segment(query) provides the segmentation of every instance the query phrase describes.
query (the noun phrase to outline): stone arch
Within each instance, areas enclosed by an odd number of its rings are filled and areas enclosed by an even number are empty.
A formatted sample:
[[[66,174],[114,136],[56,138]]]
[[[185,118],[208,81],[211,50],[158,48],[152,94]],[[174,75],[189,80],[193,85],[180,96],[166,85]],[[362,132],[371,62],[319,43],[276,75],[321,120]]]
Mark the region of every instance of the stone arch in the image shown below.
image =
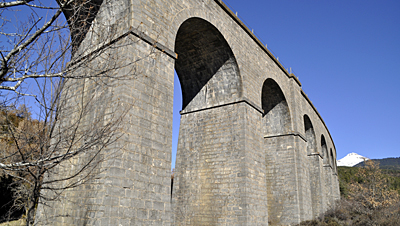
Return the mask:
[[[314,129],[311,121],[308,115],[304,115],[303,118],[304,121],[305,135],[307,142],[307,155],[310,155],[318,153],[318,151],[316,145],[316,138]]]
[[[98,13],[103,2],[103,0],[92,0],[88,1],[85,1],[83,5],[80,1],[76,2],[72,2],[68,7],[63,9],[63,13],[65,17],[69,27],[71,35],[70,34],[73,50],[72,48],[72,52],[75,52],[84,39],[95,18]],[[61,0],[56,0],[59,5]]]
[[[322,168],[323,164],[322,163],[322,153],[318,150],[317,145],[317,138],[315,134],[315,130],[310,118],[307,114],[303,115],[305,134],[306,139],[307,143],[306,145],[308,158],[308,163],[312,167],[308,168],[309,172],[309,177],[311,198],[312,214],[313,217],[318,217],[323,211],[323,209],[321,200],[324,199],[322,188],[323,189],[322,173],[323,175]]]
[[[262,107],[264,111],[263,115],[264,121],[264,135],[267,136],[283,135],[289,132],[291,127],[291,120],[289,107],[287,103],[286,99],[281,89],[277,83],[273,79],[269,78],[263,82],[261,99]]]
[[[329,165],[329,158],[327,146],[326,141],[324,135],[321,135],[321,150],[323,157],[324,160],[323,161],[324,165]]]
[[[336,175],[337,173],[337,154],[335,148],[333,151],[334,156],[335,170]]]
[[[335,173],[336,171],[336,163],[335,158],[331,147],[330,149],[330,158],[331,166],[334,171]]]
[[[196,110],[215,106],[228,103],[239,99],[242,95],[242,83],[238,66],[234,55],[229,45],[217,28],[207,21],[196,17],[192,17],[183,22],[177,32],[175,43],[175,52],[179,55],[175,63],[175,68],[181,84],[182,90],[182,109],[188,111]]]
[[[237,181],[242,181],[245,168],[236,164],[242,159],[232,158],[231,154],[238,155],[243,151],[235,144],[246,137],[239,137],[241,128],[239,124],[233,126],[232,121],[242,116],[244,112],[239,110],[244,106],[240,102],[242,95],[242,81],[236,59],[229,45],[219,30],[208,21],[199,17],[191,17],[182,22],[176,34],[175,49],[178,57],[175,63],[175,69],[181,85],[182,97],[182,108],[178,142],[172,199],[174,203],[174,222],[183,225],[190,224],[217,225],[218,219],[222,219],[227,216],[237,218],[229,206],[236,205],[237,198],[228,199],[228,197],[239,197],[246,191],[238,191],[233,187],[228,187],[228,178],[237,178]],[[236,172],[225,172],[228,167],[236,166]],[[221,199],[227,200],[225,204],[220,202]],[[264,202],[260,202],[259,206],[264,206]]]
[[[271,78],[267,78],[262,84],[261,97],[261,103],[263,112],[262,117],[261,131],[264,136],[264,146],[266,167],[267,171],[266,175],[267,199],[267,203],[269,218],[268,220],[274,224],[286,224],[286,220],[278,216],[290,216],[291,212],[290,204],[291,200],[296,199],[290,193],[290,189],[297,186],[297,180],[289,179],[290,175],[277,175],[272,172],[279,172],[285,170],[291,175],[295,175],[297,170],[288,159],[293,158],[294,151],[293,146],[289,147],[281,144],[288,142],[293,139],[292,134],[289,133],[291,128],[291,120],[290,111],[284,94],[277,82]],[[283,183],[285,187],[283,189]]]

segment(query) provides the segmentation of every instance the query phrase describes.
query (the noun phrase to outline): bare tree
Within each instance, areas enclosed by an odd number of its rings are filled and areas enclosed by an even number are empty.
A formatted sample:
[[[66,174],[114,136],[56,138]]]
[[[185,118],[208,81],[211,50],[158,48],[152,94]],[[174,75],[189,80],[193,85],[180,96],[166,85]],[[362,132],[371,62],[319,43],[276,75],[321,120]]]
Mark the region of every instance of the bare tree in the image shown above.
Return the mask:
[[[114,59],[102,60],[103,67],[96,71],[92,70],[90,74],[79,75],[74,71],[93,64],[93,60],[101,56],[105,58],[104,52],[122,37],[117,37],[111,26],[104,25],[99,29],[90,29],[93,20],[102,2],[85,0],[81,1],[65,0],[58,1],[59,6],[54,2],[55,6],[45,6],[39,1],[35,5],[33,0],[0,2],[0,16],[2,20],[0,25],[2,45],[0,51],[1,62],[0,75],[0,90],[8,90],[20,95],[36,96],[25,89],[21,86],[29,79],[48,78],[84,78],[105,77],[110,70],[127,66]],[[86,49],[78,48],[88,32],[98,45],[87,45]],[[17,18],[27,19],[22,22]],[[66,21],[62,15],[66,15]]]
[[[118,100],[109,101],[110,105],[97,110],[96,105],[111,97],[110,90],[114,84],[119,82],[127,77],[138,76],[135,65],[140,59],[133,60],[117,59],[115,52],[127,45],[137,42],[136,37],[125,35],[117,36],[113,26],[105,25],[92,26],[92,22],[102,2],[96,1],[84,1],[60,0],[52,6],[44,5],[39,1],[24,0],[20,1],[4,1],[0,3],[1,30],[0,63],[0,104],[2,133],[0,135],[0,166],[1,174],[11,176],[18,185],[15,190],[14,207],[26,209],[26,226],[34,223],[35,209],[40,201],[45,205],[49,201],[55,200],[66,190],[79,186],[96,177],[97,167],[106,158],[102,151],[111,145],[120,137],[119,128],[122,119],[130,106],[121,107]],[[95,45],[85,45],[86,49],[79,45],[85,38],[90,40]],[[31,111],[25,107],[18,109],[24,103],[31,105]],[[67,166],[67,172],[60,170],[61,166]],[[18,124],[13,117],[18,117]],[[64,13],[66,20],[61,17]],[[26,20],[19,21],[22,17]]]

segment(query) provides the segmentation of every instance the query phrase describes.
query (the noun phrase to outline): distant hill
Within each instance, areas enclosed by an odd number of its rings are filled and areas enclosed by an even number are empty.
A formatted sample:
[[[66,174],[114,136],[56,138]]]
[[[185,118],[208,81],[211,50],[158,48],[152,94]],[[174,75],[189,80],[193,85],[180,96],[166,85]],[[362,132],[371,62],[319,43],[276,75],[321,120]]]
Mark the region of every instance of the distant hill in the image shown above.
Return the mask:
[[[376,159],[372,159],[373,161],[378,162],[379,162],[379,168],[389,170],[400,170],[400,157],[395,157],[397,158],[392,158]],[[356,167],[360,167],[364,166],[364,162],[361,162],[354,166]]]

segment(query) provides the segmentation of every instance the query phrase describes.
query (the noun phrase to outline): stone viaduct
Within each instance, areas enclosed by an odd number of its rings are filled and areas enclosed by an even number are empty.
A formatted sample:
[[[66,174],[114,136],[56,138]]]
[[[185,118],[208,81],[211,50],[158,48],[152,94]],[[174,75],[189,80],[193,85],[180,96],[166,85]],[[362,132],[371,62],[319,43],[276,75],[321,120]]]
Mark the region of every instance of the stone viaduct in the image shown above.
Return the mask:
[[[116,70],[115,74],[128,72],[131,78],[122,80],[110,92],[110,101],[118,99],[120,104],[133,104],[123,121],[121,140],[109,148],[118,153],[102,165],[101,176],[95,184],[75,188],[65,193],[64,199],[49,206],[39,206],[37,217],[43,224],[57,225],[288,225],[311,219],[326,211],[340,196],[336,165],[336,150],[331,136],[321,116],[303,91],[299,80],[287,71],[271,53],[221,0],[116,0],[94,1],[98,7],[89,8],[93,16],[91,27],[70,23],[71,29],[88,29],[87,34],[76,44],[78,51],[85,46],[101,45],[100,35],[112,33],[116,36],[113,43],[121,44],[120,50],[110,50],[107,57],[119,56],[128,61],[136,61],[134,70]],[[183,99],[174,185],[171,192],[171,159],[174,69],[178,75],[181,84]],[[64,12],[67,18],[75,12]],[[108,26],[106,31],[101,30],[101,26]]]

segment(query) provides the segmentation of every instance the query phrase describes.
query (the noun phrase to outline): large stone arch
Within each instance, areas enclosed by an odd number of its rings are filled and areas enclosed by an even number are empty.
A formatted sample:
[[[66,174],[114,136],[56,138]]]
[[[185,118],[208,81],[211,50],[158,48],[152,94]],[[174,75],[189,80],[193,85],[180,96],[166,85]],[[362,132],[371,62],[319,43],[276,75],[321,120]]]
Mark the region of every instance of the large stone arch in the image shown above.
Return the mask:
[[[183,104],[182,109],[186,111],[191,111],[225,104],[239,99],[242,95],[242,84],[239,69],[234,55],[228,44],[220,32],[213,25],[201,18],[188,18],[180,27],[177,33],[175,44],[175,51],[179,56],[175,63],[175,68],[181,84],[182,90]]]
[[[314,128],[310,119],[308,115],[305,114],[303,117],[304,126],[306,139],[307,141],[307,155],[311,155],[318,154],[318,152],[315,133]]]
[[[207,22],[208,26],[213,26],[224,39],[224,40],[231,49],[236,57],[238,53],[235,50],[237,46],[237,43],[235,43],[235,39],[231,36],[230,31],[230,26],[220,21],[220,17],[216,16],[213,11],[208,10],[204,7],[189,7],[181,10],[173,17],[170,26],[169,30],[171,34],[171,39],[168,41],[173,49],[176,49],[176,37],[183,25],[187,22],[194,19],[199,19]]]
[[[334,174],[337,174],[337,164],[336,157],[336,153],[331,147],[330,152],[331,150],[332,165]]]
[[[325,210],[329,208],[330,208],[333,203],[332,196],[332,176],[333,178],[332,171],[332,167],[330,163],[330,156],[326,140],[324,135],[322,133],[321,137],[321,141],[320,143],[321,147],[321,151],[323,156],[324,175],[323,173],[324,180],[325,182],[323,187],[324,193],[324,198],[326,201],[326,205]]]
[[[173,199],[174,219],[175,224],[215,225],[222,221],[245,222],[239,217],[250,213],[243,205],[251,200],[244,200],[245,194],[256,192],[254,191],[238,190],[239,184],[245,187],[247,163],[244,150],[238,144],[249,138],[239,136],[243,130],[243,125],[231,123],[239,116],[243,115],[245,106],[240,100],[242,96],[242,84],[239,69],[234,55],[229,45],[218,29],[209,22],[201,18],[191,17],[182,23],[176,34],[175,48],[178,58],[175,62],[175,68],[181,84],[183,101],[174,179]],[[265,219],[267,212],[261,212],[265,207],[265,196],[252,201],[252,205],[260,206],[254,210],[260,213]],[[227,172],[227,168],[236,170]]]
[[[335,171],[334,154],[333,156],[333,153],[332,148],[330,148],[329,153],[329,159],[330,157],[329,162],[331,166],[333,171]]]
[[[300,205],[301,201],[298,193],[291,192],[292,188],[300,189],[297,180],[290,178],[299,170],[293,160],[296,158],[295,147],[290,145],[284,145],[291,143],[296,139],[291,132],[291,116],[288,104],[284,94],[277,82],[271,78],[267,78],[263,83],[261,94],[261,102],[263,111],[262,120],[264,143],[264,148],[266,159],[266,167],[267,171],[266,178],[266,183],[268,195],[268,202],[267,202],[269,217],[269,222],[273,225],[283,225],[300,220],[293,217],[292,213],[291,202],[296,199],[296,205]],[[284,172],[284,174],[277,174],[274,172]]]
[[[340,199],[340,192],[338,176],[337,168],[336,153],[335,149],[334,148],[332,149],[331,147],[332,161],[332,189],[331,193],[332,197],[331,197],[333,205],[334,203],[335,205],[335,201],[339,199]]]
[[[322,157],[317,147],[317,139],[315,135],[315,130],[312,122],[309,116],[307,114],[303,115],[304,130],[307,143],[307,152],[308,160],[310,167],[308,168],[309,172],[309,177],[311,197],[312,217],[318,217],[323,211],[323,202],[324,198],[322,188],[324,183],[322,179],[323,171]]]
[[[273,79],[269,78],[264,81],[262,89],[262,99],[261,97],[262,108],[264,111],[263,117],[264,125],[264,136],[274,136],[287,134],[291,129],[291,117],[289,107],[285,97],[281,89],[277,83]]]
[[[321,152],[324,160],[323,162],[325,166],[329,165],[329,157],[327,145],[325,138],[325,136],[323,135],[321,135],[321,143],[320,141],[321,148]]]
[[[92,25],[92,23],[96,17],[104,0],[91,0],[85,1],[72,2],[65,8],[63,8],[63,13],[69,26],[72,46],[72,52],[75,52],[84,39],[88,31]],[[64,3],[66,2],[61,0],[55,0],[60,6],[60,1]]]

